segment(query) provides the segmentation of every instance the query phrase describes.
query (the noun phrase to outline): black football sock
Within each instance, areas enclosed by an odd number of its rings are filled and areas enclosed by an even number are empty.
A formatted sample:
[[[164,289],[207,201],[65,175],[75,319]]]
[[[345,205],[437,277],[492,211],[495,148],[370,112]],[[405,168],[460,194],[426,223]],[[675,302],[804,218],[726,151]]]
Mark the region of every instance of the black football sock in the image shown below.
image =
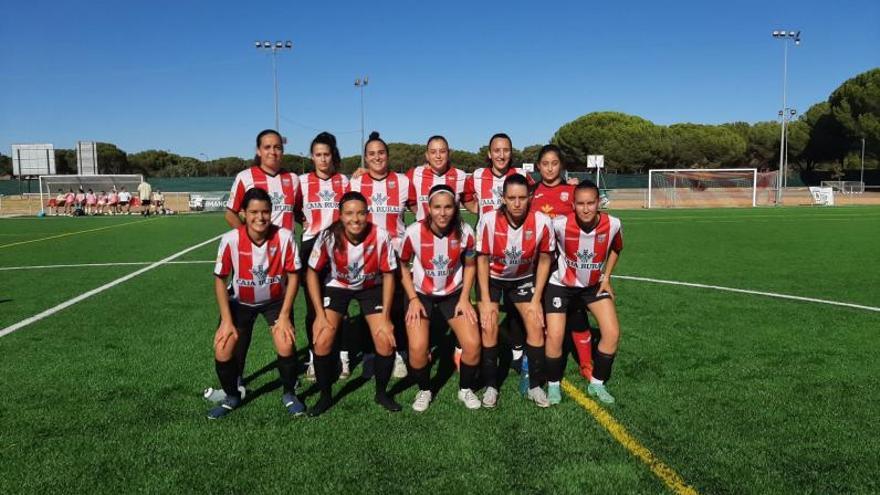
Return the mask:
[[[277,356],[277,366],[283,389],[285,393],[292,393],[295,391],[296,381],[296,375],[298,368],[298,361],[295,353],[294,353],[287,357]]]
[[[593,356],[593,370],[592,374],[594,379],[606,382],[610,379],[614,358],[615,360],[616,353],[612,354],[605,354],[597,349]]]
[[[555,358],[546,357],[547,380],[550,382],[557,382],[561,381],[563,375],[564,365],[564,358],[560,356]]]
[[[461,389],[469,389],[474,390],[476,386],[476,380],[479,369],[477,365],[469,365],[462,362],[460,366],[459,387]]]
[[[237,386],[237,378],[238,376],[236,363],[234,359],[222,362],[215,359],[215,370],[221,385],[227,397],[240,399],[240,393]]]
[[[492,347],[484,347],[482,351],[482,356],[481,369],[483,386],[497,388],[498,356],[499,353],[497,345]]]
[[[529,384],[530,388],[533,388],[542,386],[546,378],[546,367],[544,350],[543,346],[533,346],[526,344],[525,347],[525,352],[528,362]]]

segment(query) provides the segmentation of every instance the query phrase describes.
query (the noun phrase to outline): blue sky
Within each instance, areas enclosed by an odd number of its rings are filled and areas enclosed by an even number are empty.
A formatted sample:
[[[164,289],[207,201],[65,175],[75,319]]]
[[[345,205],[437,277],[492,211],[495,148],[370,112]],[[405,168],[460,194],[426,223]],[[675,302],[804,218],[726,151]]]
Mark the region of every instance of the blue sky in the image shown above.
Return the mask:
[[[360,96],[352,81],[366,74],[371,80],[366,89],[366,131],[379,130],[387,141],[421,143],[431,134],[446,134],[453,148],[476,150],[495,132],[507,131],[517,147],[546,142],[561,125],[592,111],[613,110],[639,115],[661,125],[682,122],[712,123],[772,120],[781,105],[783,45],[769,35],[773,29],[801,29],[804,43],[789,52],[789,105],[801,111],[822,100],[846,78],[880,65],[880,1],[617,2],[402,2],[236,2],[142,1],[37,2],[4,2],[5,19],[0,34],[0,150],[7,155],[11,143],[50,142],[58,148],[73,148],[77,139],[110,142],[129,152],[159,148],[194,157],[251,156],[257,131],[274,126],[271,56],[254,49],[254,40],[293,40],[295,49],[278,55],[282,132],[289,137],[288,152],[304,154],[312,137],[323,129],[336,134],[344,156],[358,153],[360,144]]]

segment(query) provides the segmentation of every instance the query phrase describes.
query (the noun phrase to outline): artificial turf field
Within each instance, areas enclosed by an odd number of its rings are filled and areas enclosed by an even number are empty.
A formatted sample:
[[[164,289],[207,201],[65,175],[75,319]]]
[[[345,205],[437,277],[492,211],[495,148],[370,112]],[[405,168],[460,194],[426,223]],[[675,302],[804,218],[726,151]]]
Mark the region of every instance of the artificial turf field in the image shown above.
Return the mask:
[[[623,337],[609,388],[619,402],[603,409],[647,454],[674,472],[685,485],[670,486],[612,436],[596,418],[568,395],[559,406],[543,410],[517,396],[515,374],[504,383],[498,409],[467,411],[455,398],[457,377],[435,380],[442,389],[427,413],[416,414],[409,407],[416,389],[397,384],[404,412],[390,415],[372,402],[373,384],[360,379],[360,369],[334,389],[339,402],[321,418],[288,418],[280,403],[271,341],[262,322],[257,327],[248,364],[250,401],[223,421],[208,422],[201,389],[215,384],[211,344],[217,316],[211,273],[216,241],[176,258],[176,264],[164,264],[0,338],[0,493],[69,493],[73,492],[346,493],[659,493],[691,489],[698,493],[871,493],[880,492],[880,275],[880,207],[817,209],[657,210],[613,212],[624,220],[625,248],[615,274],[713,285],[846,302],[869,307],[864,309],[628,279],[614,281]],[[0,330],[148,265],[83,266],[89,264],[155,262],[224,232],[223,216],[209,214],[143,219],[139,217],[0,219]],[[300,347],[304,346],[302,295],[296,306]],[[567,383],[582,390],[584,383],[570,361]],[[318,398],[308,385],[302,391],[308,405]],[[82,266],[18,269],[12,267],[60,264]]]

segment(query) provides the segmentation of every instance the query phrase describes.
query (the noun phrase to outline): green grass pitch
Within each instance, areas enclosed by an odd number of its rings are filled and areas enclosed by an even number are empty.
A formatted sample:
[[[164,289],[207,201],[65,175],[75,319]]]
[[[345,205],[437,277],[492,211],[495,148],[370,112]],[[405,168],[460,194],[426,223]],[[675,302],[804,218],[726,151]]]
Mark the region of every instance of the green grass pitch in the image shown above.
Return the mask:
[[[180,257],[185,263],[160,266],[0,339],[0,493],[378,493],[665,493],[668,488],[571,398],[545,411],[517,396],[515,374],[504,383],[498,409],[469,411],[455,400],[456,378],[452,375],[427,413],[417,415],[409,408],[415,388],[401,389],[396,398],[406,407],[401,414],[387,414],[372,402],[372,383],[364,383],[357,367],[352,378],[335,386],[338,404],[320,419],[288,418],[281,406],[271,341],[263,323],[258,324],[248,364],[252,400],[221,422],[208,422],[201,389],[215,384],[211,345],[217,317],[211,274],[216,242]],[[880,491],[880,312],[698,288],[619,279],[614,282],[623,334],[610,388],[619,402],[606,410],[634,437],[700,493],[875,493]],[[617,274],[796,295],[880,307],[880,208],[854,208],[620,211],[626,240]],[[222,215],[204,215],[143,219],[139,217],[0,219],[0,267],[154,262],[224,232]],[[0,330],[147,265],[120,265],[0,270]],[[304,344],[302,295],[295,310],[301,348]],[[568,363],[567,380],[583,388],[574,363]],[[313,390],[304,387],[307,405],[317,400]]]

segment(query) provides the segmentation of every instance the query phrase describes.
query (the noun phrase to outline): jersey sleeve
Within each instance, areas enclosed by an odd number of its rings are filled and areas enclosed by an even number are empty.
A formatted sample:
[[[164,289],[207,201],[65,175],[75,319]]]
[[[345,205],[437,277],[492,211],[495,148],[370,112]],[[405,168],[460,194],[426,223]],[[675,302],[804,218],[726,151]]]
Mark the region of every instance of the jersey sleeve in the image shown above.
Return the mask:
[[[227,208],[235,212],[241,211],[242,199],[245,193],[245,187],[240,173],[235,178],[227,203]]]
[[[390,237],[383,235],[380,242],[379,265],[380,271],[386,273],[395,271],[397,267],[397,262],[395,253],[391,246]]]
[[[464,186],[462,198],[463,202],[472,202],[475,198],[476,193],[474,177],[472,173],[470,176],[466,176],[464,183]]]
[[[284,268],[285,272],[289,273],[298,272],[301,268],[301,262],[297,246],[292,234],[287,239],[285,247],[285,259]]]
[[[319,235],[317,240],[314,245],[308,260],[308,266],[316,271],[322,270],[326,265],[329,259],[329,245],[328,247],[330,236],[326,232],[321,235]]]
[[[215,265],[214,272],[216,276],[225,278],[233,272],[232,255],[232,247],[227,236],[222,236]]]
[[[620,227],[612,240],[610,248],[614,251],[618,253],[622,252],[623,246],[623,234],[622,227]]]
[[[412,260],[414,253],[413,242],[411,232],[408,228],[404,237],[403,244],[401,250],[400,258],[402,262],[408,262]]]

